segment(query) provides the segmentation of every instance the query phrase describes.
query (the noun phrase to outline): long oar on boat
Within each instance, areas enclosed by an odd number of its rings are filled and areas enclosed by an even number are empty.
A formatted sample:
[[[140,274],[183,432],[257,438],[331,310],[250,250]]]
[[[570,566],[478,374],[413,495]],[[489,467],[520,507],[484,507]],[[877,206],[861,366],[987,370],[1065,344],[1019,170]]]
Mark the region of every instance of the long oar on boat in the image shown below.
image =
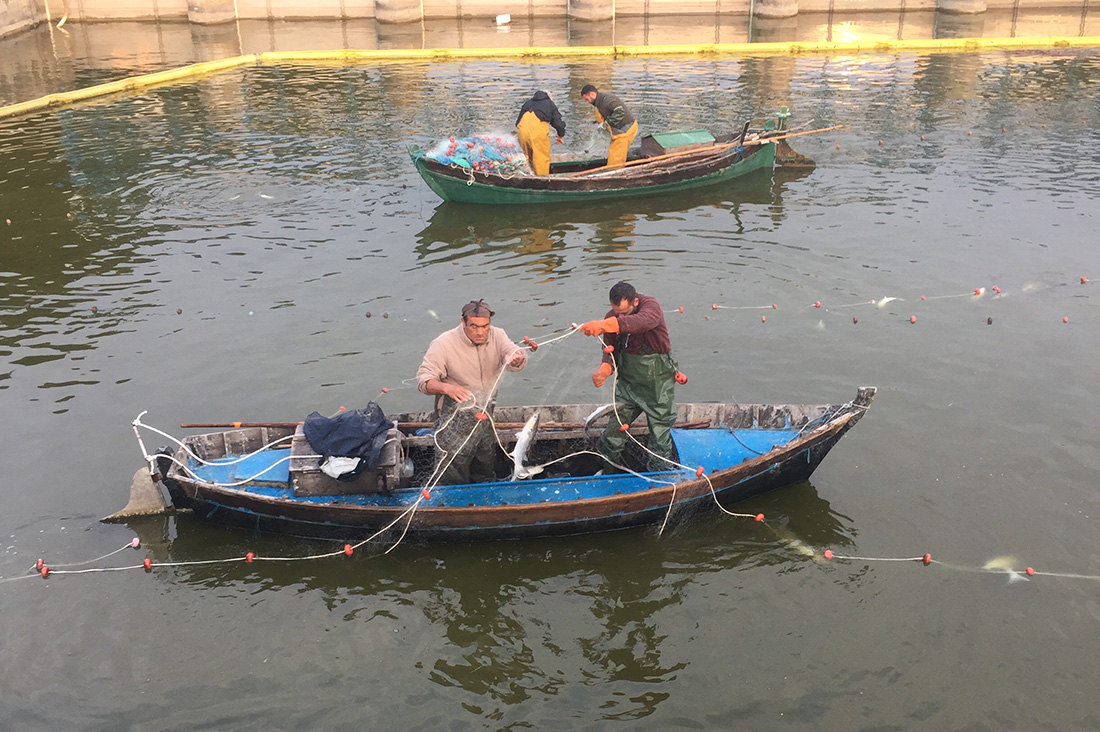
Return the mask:
[[[627,161],[620,165],[606,165],[586,170],[566,174],[562,177],[579,177],[609,170],[667,161],[669,159],[714,152],[720,150],[740,146],[767,144],[799,136],[836,130],[844,125],[835,125],[830,127],[774,136],[742,140],[685,151],[681,151]]]

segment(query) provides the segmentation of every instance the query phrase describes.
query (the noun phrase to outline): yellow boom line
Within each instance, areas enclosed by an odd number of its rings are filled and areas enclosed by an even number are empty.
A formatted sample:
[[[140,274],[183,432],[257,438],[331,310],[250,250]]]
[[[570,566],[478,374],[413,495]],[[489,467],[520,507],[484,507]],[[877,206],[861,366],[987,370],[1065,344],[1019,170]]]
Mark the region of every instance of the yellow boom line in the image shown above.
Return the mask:
[[[1100,37],[1055,38],[1051,37],[1023,37],[1019,38],[979,38],[891,41],[801,42],[636,46],[531,47],[525,48],[350,50],[304,52],[271,52],[233,57],[217,61],[198,63],[170,70],[137,76],[68,92],[57,93],[0,108],[0,118],[25,114],[47,108],[65,106],[81,101],[126,92],[132,92],[183,80],[190,80],[246,66],[304,64],[313,65],[391,62],[430,62],[477,59],[556,60],[584,57],[609,57],[613,58],[691,56],[704,58],[735,57],[883,54],[909,52],[949,53],[1082,48],[1100,46]]]

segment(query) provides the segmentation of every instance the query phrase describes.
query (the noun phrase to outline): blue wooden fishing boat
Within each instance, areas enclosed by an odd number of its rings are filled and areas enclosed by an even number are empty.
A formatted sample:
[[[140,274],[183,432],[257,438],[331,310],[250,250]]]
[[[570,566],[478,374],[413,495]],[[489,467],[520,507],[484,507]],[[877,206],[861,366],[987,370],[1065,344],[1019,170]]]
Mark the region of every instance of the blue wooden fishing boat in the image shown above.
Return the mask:
[[[148,456],[175,509],[189,509],[202,521],[306,537],[349,539],[365,538],[380,532],[407,533],[426,540],[479,540],[587,533],[674,520],[723,504],[728,505],[777,487],[807,479],[834,445],[867,411],[876,390],[865,386],[850,403],[816,405],[752,405],[713,403],[679,403],[673,435],[679,465],[660,472],[644,472],[642,446],[648,433],[643,414],[630,429],[639,447],[625,455],[627,473],[599,474],[602,464],[593,447],[606,417],[590,420],[599,405],[498,407],[493,417],[501,447],[496,482],[466,485],[426,486],[434,461],[433,437],[424,433],[431,421],[428,413],[387,415],[393,422],[375,468],[346,483],[329,477],[321,469],[321,458],[305,438],[300,422],[247,425],[185,437],[177,448]],[[519,464],[543,466],[535,478],[511,481],[517,432],[537,412],[540,416],[538,431]]]

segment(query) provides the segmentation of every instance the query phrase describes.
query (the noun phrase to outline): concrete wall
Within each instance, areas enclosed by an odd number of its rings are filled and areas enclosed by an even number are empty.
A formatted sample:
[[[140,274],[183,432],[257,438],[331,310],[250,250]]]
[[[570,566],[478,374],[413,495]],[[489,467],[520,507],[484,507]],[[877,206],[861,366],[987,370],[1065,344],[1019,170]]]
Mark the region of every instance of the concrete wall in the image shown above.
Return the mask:
[[[804,13],[857,14],[878,12],[936,10],[964,13],[980,13],[988,9],[1009,8],[1014,10],[1063,8],[1082,10],[1087,0],[143,0],[0,0],[0,35],[45,21],[47,8],[54,22],[67,14],[70,22],[117,20],[168,20],[185,19],[198,24],[213,24],[240,19],[287,20],[308,19],[373,19],[387,23],[407,23],[430,19],[471,19],[491,23],[498,15],[509,14],[513,19],[554,17],[593,22],[632,17],[656,17],[692,23],[691,19],[713,23],[715,17],[751,13],[762,18],[785,18]]]
[[[475,46],[496,47],[578,45],[649,45],[767,41],[868,39],[867,30],[851,30],[855,26],[879,25],[878,17],[892,16],[876,34],[888,39],[947,37],[959,33],[988,37],[1001,33],[1008,36],[1087,35],[1100,8],[1096,0],[1059,0],[0,0],[0,37],[21,33],[49,19],[54,27],[63,16],[70,31],[75,24],[106,21],[188,21],[194,27],[264,22],[297,21],[277,27],[283,44],[299,50],[323,49],[311,37],[319,26],[300,22],[306,19],[314,23],[370,21],[380,27],[366,31],[342,29],[344,48],[473,47],[467,37],[478,36]],[[921,13],[972,16],[981,21],[973,23],[921,22],[916,16]],[[494,19],[501,14],[511,15],[511,25],[498,26]],[[266,47],[257,50],[276,50],[273,32]],[[547,26],[542,19],[557,21]]]
[[[12,35],[41,23],[46,19],[44,6],[40,1],[32,0],[0,0],[0,38]]]

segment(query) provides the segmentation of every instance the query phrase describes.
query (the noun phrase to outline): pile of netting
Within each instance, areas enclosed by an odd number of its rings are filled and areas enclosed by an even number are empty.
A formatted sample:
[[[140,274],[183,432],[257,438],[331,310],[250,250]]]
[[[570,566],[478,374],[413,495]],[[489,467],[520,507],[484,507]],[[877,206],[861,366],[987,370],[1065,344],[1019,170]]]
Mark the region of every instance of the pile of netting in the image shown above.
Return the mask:
[[[530,174],[531,170],[516,138],[510,135],[493,136],[476,134],[460,138],[452,136],[436,145],[426,156],[442,163],[485,172],[491,172],[508,175],[521,174]]]

